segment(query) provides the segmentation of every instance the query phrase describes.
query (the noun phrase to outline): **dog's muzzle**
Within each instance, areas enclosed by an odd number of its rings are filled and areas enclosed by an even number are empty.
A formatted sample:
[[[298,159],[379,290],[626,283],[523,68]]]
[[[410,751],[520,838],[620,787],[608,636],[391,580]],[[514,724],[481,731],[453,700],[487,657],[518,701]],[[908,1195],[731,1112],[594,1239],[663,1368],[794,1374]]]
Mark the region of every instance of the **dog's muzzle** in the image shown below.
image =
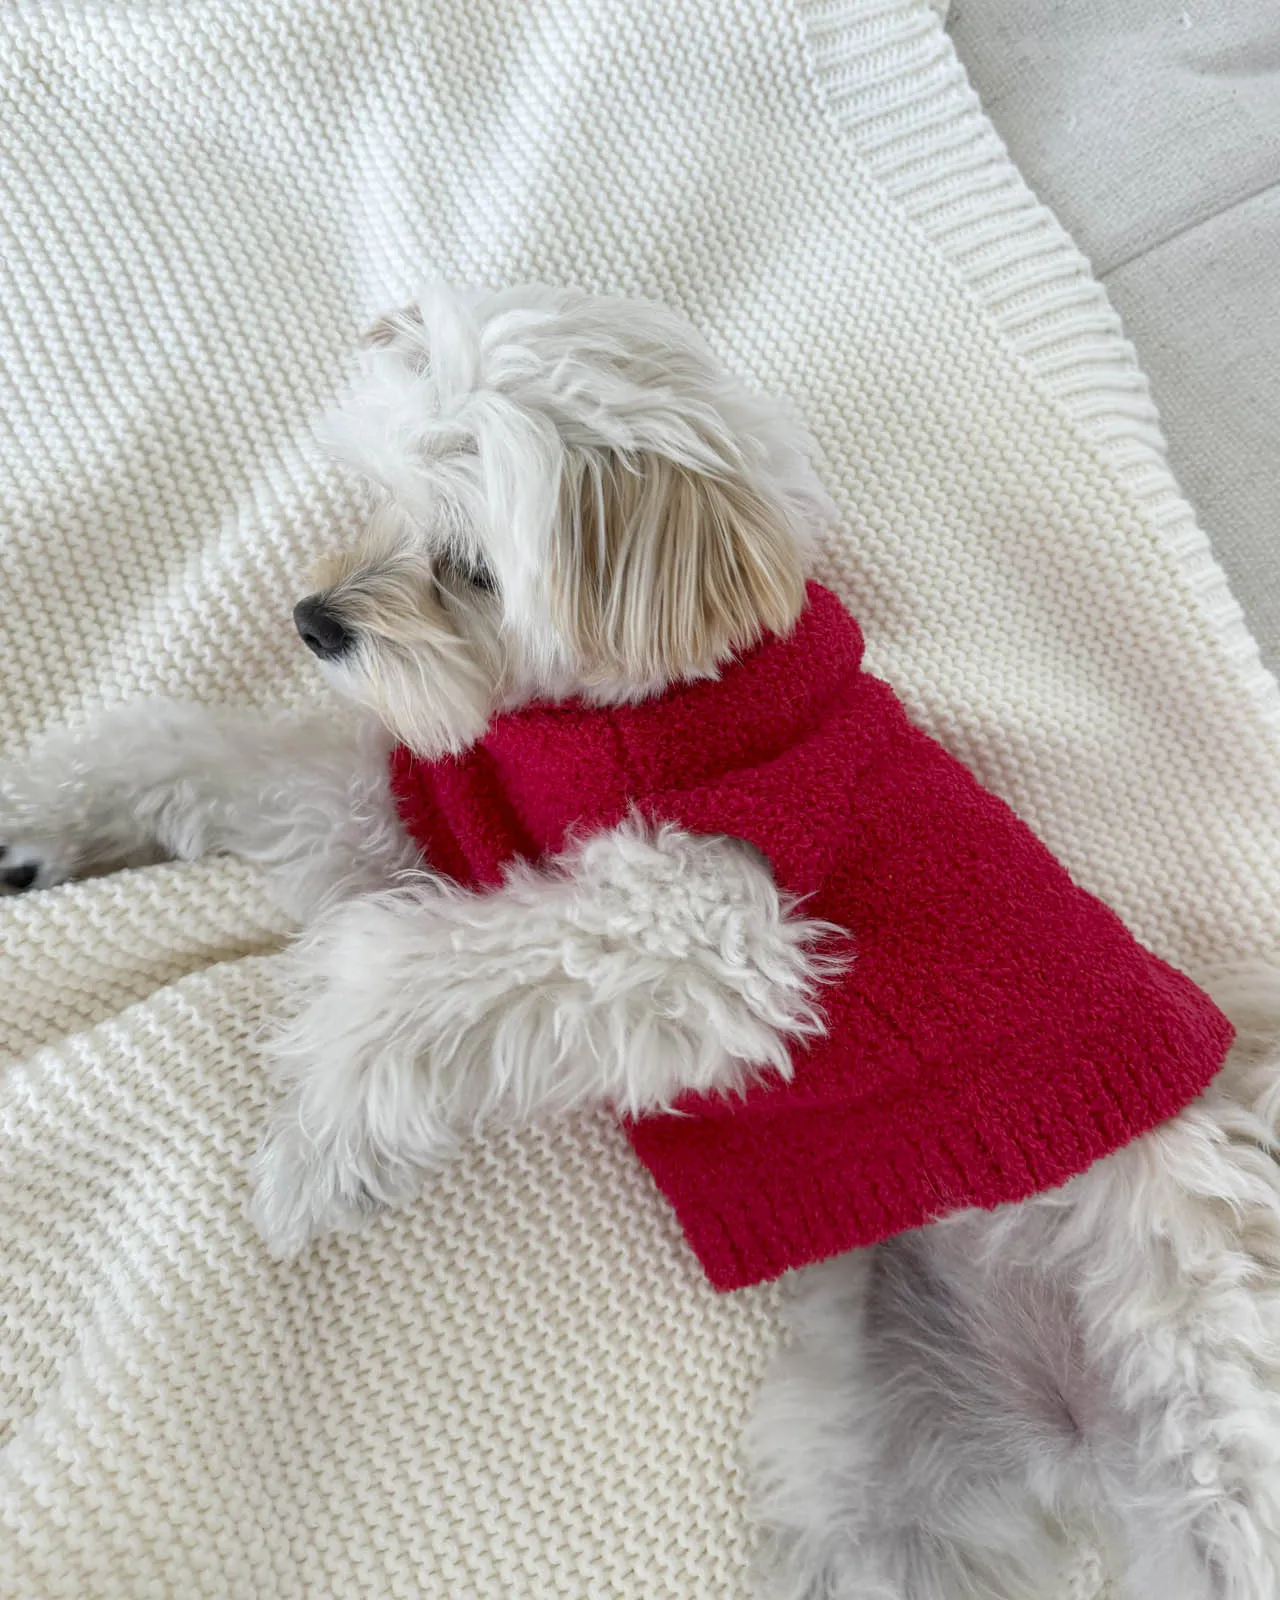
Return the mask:
[[[316,656],[322,659],[333,659],[342,655],[352,646],[354,636],[334,613],[328,609],[320,597],[311,595],[298,602],[293,611],[294,622],[301,639]]]

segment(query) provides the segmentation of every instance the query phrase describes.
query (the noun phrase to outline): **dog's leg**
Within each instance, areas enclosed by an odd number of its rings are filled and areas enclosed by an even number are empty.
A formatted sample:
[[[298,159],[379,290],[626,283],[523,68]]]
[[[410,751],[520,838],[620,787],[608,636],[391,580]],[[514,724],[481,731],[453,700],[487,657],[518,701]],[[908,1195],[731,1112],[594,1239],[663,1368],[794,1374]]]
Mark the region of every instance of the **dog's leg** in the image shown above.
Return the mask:
[[[1277,1165],[1277,1129],[1280,1124],[1280,971],[1259,967],[1232,975],[1211,989],[1237,1027],[1237,1042],[1215,1084],[1178,1118],[1074,1181],[1068,1229],[1088,1352],[1098,1371],[1110,1375],[1109,1432],[1095,1451],[1107,1499],[1124,1523],[1127,1548],[1127,1594],[1141,1600],[1274,1600],[1280,1593],[1280,1169]]]
[[[256,1217],[273,1249],[291,1253],[315,1233],[355,1220],[370,1204],[398,1202],[412,1192],[422,1171],[483,1129],[605,1103],[631,1115],[662,1110],[684,1091],[736,1090],[761,1068],[789,1073],[788,1040],[820,1030],[813,992],[836,958],[815,948],[832,930],[788,915],[765,865],[744,845],[634,824],[594,837],[545,869],[520,865],[497,891],[474,895],[431,881],[351,902],[322,918],[297,949],[298,1016],[277,1047],[277,1059],[294,1088],[259,1160]]]
[[[358,892],[383,884],[415,858],[395,820],[386,777],[387,738],[378,729],[331,712],[268,719],[175,702],[140,702],[106,713],[85,727],[48,734],[23,760],[0,766],[0,887],[13,891],[43,888],[71,878],[164,859],[193,859],[209,853],[235,853],[271,869],[282,899],[299,916],[338,891]]]
[[[1237,1044],[1212,1088],[1179,1117],[1050,1194],[989,1214],[969,1213],[814,1272],[797,1306],[794,1345],[766,1390],[751,1440],[763,1519],[775,1535],[781,1594],[793,1600],[1044,1600],[1060,1595],[1074,1529],[1104,1550],[1126,1600],[1274,1600],[1280,1593],[1280,1171],[1276,1164],[1280,1098],[1280,972],[1258,967],[1213,987],[1238,1029]]]
[[[1081,1426],[1095,1400],[1075,1361],[1075,1332],[1069,1300],[1035,1264],[1040,1228],[1005,1214],[970,1213],[806,1272],[789,1314],[793,1338],[762,1393],[746,1442],[758,1515],[768,1534],[765,1591],[781,1600],[1060,1600],[1080,1559],[1078,1532],[1098,1536]]]

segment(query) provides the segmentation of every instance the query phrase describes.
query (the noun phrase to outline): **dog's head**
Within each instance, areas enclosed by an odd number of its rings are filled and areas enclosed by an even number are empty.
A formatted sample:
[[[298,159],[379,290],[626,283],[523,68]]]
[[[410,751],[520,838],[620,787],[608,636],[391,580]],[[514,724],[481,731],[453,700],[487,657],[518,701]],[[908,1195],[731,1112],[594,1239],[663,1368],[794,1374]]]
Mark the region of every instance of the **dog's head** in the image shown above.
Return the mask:
[[[376,487],[377,501],[361,539],[322,567],[318,590],[295,609],[298,630],[338,688],[374,709],[395,735],[424,757],[461,751],[481,736],[495,711],[537,698],[637,699],[679,680],[714,674],[719,664],[768,632],[786,632],[802,608],[805,552],[832,511],[811,469],[809,440],[782,405],[754,395],[722,368],[688,324],[658,305],[535,287],[483,295],[435,288],[414,306],[381,319],[368,334],[361,375],[325,430],[329,444]]]

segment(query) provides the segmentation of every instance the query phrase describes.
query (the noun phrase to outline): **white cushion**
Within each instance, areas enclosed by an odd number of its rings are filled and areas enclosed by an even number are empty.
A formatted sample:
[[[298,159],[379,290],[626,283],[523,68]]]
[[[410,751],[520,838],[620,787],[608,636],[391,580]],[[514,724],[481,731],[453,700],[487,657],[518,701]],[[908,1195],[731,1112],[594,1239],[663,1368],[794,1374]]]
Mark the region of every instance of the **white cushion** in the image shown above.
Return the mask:
[[[955,0],[948,25],[974,85],[1025,177],[1074,234],[1124,319],[1161,410],[1173,467],[1195,505],[1272,669],[1280,667],[1280,138],[1280,8],[1263,0],[1194,0],[1168,7],[1132,0]]]

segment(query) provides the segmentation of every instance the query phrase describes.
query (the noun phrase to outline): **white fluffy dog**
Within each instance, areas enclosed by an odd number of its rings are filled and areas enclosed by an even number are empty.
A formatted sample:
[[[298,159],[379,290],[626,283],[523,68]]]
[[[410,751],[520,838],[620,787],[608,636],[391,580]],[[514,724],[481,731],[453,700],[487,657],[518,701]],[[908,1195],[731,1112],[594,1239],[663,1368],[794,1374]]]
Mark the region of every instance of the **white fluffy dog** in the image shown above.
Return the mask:
[[[679,319],[657,307],[525,288],[484,297],[437,290],[372,330],[361,378],[328,431],[335,448],[377,488],[364,536],[330,564],[296,614],[298,630],[352,710],[268,722],[194,706],[141,704],[48,739],[0,776],[0,880],[17,892],[125,865],[229,851],[266,866],[307,930],[296,948],[297,1012],[274,1051],[290,1091],[258,1157],[254,1212],[277,1253],[409,1197],[425,1172],[482,1131],[602,1102],[628,1113],[660,1112],[687,1090],[735,1089],[761,1070],[789,1071],[789,1043],[821,1029],[819,933],[778,891],[762,858],[736,842],[627,822],[478,894],[427,875],[398,820],[387,777],[393,741],[431,758],[471,747],[497,711],[537,700],[635,701],[700,675],[770,631],[786,630],[802,606],[804,556],[830,515],[804,435],[783,407],[746,392]],[[773,1531],[781,1592],[813,1600],[1048,1600],[1073,1526],[1087,1523],[1131,1595],[1160,1600],[1275,1600],[1280,1594],[1280,1195],[1275,1158],[1280,983],[1262,967],[1215,987],[1239,1038],[1214,1086],[1179,1117],[1050,1194],[993,1212],[967,1212],[804,1274],[791,1343],[750,1436],[761,1516]],[[606,601],[590,582],[594,530],[615,519],[629,530]]]

